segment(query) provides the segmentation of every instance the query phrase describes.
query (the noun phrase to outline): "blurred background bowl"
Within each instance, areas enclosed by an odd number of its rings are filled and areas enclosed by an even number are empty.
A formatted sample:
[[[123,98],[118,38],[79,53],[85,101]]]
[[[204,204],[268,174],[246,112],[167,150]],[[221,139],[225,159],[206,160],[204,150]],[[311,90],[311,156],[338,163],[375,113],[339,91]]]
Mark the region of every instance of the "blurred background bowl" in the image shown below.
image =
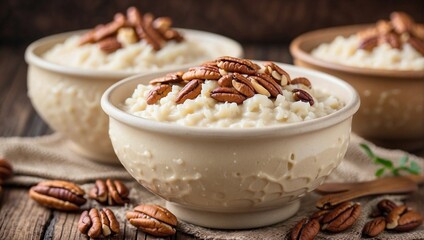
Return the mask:
[[[140,184],[167,201],[167,206],[179,219],[206,227],[235,229],[265,226],[285,220],[297,212],[300,204],[300,198],[320,185],[324,180],[341,161],[348,147],[352,116],[359,108],[359,97],[350,85],[334,77],[321,73],[284,64],[278,64],[292,76],[303,76],[310,79],[314,87],[324,89],[344,102],[345,106],[336,112],[320,118],[302,122],[287,124],[279,124],[267,127],[238,129],[224,128],[190,127],[144,119],[130,114],[123,110],[124,100],[131,96],[138,84],[147,84],[151,80],[165,73],[157,73],[132,77],[114,84],[104,94],[101,102],[103,110],[109,115],[109,133],[117,156],[126,169]]]
[[[418,149],[424,147],[424,70],[415,71],[411,70],[389,70],[354,67],[335,63],[316,58],[310,54],[312,50],[322,43],[330,43],[335,37],[340,36],[347,37],[372,25],[353,25],[340,27],[317,30],[303,34],[293,40],[290,46],[290,50],[295,65],[317,70],[336,76],[352,85],[358,92],[361,99],[361,106],[359,110],[355,115],[353,119],[353,131],[358,134],[378,144],[386,147],[399,148],[410,150]]]
[[[29,66],[27,76],[28,94],[32,104],[37,112],[50,127],[70,140],[69,145],[74,151],[93,160],[108,163],[118,163],[108,136],[108,119],[101,109],[100,104],[100,99],[104,91],[115,82],[124,78],[135,74],[137,72],[119,71],[110,71],[83,69],[64,66],[50,62],[42,58],[42,55],[56,44],[62,42],[69,37],[84,32],[69,32],[40,39],[28,46],[25,53],[25,58]],[[185,37],[204,45],[216,45],[212,59],[223,55],[232,55],[240,57],[244,54],[240,44],[221,35],[200,31],[184,29],[176,29],[183,33]],[[172,65],[166,66],[159,70],[146,70],[138,73],[150,73],[166,69],[171,71],[176,68],[188,67],[199,62],[193,62],[182,65]]]

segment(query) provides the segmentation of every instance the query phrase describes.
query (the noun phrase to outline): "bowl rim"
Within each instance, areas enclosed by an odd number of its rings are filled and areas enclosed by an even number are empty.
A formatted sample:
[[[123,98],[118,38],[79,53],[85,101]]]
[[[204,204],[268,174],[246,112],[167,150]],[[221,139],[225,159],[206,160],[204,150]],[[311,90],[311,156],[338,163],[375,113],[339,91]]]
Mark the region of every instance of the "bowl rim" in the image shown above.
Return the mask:
[[[290,44],[289,48],[290,52],[294,58],[319,67],[326,68],[339,71],[346,72],[353,74],[367,75],[378,76],[383,76],[389,78],[398,77],[424,78],[424,70],[398,70],[380,69],[359,67],[346,65],[325,60],[317,58],[313,56],[309,52],[302,48],[302,44],[313,40],[317,39],[317,35],[327,34],[328,35],[333,35],[338,36],[334,33],[339,32],[344,32],[351,28],[353,33],[372,26],[376,24],[362,24],[358,25],[350,25],[335,27],[325,28],[307,32],[300,35],[295,38]]]
[[[140,73],[142,71],[108,70],[100,70],[66,66],[44,60],[40,55],[34,52],[49,45],[49,50],[56,43],[62,42],[72,35],[79,35],[91,30],[89,29],[85,29],[83,30],[71,31],[52,35],[44,37],[33,42],[25,49],[25,60],[27,64],[32,65],[54,72],[63,74],[97,78],[95,77],[100,77],[109,79],[124,78]],[[223,43],[229,47],[226,47],[234,52],[231,55],[242,57],[244,53],[243,49],[240,43],[228,37],[214,33],[199,30],[179,28],[174,28],[186,35],[190,35],[198,38],[202,38],[206,41],[211,41]],[[188,63],[182,65],[171,67],[173,66],[152,70],[142,70],[144,73],[149,74],[148,73],[174,69],[182,67],[190,67],[195,63]],[[42,51],[43,54],[46,51]]]
[[[304,72],[338,85],[352,96],[342,109],[323,117],[306,121],[287,124],[280,124],[256,128],[227,128],[188,126],[179,125],[167,122],[160,122],[149,119],[145,119],[128,113],[111,103],[110,99],[116,90],[128,84],[132,84],[132,82],[140,82],[151,75],[155,75],[158,73],[152,74],[139,74],[122,80],[114,84],[107,89],[102,96],[101,101],[101,106],[103,110],[109,117],[127,125],[144,130],[172,135],[180,135],[202,137],[229,138],[259,137],[281,135],[286,136],[305,133],[325,128],[342,122],[352,116],[359,109],[360,101],[358,93],[351,85],[344,81],[331,75],[308,69],[286,64],[274,62],[290,72],[292,70]],[[170,71],[163,71],[159,74],[165,74]],[[132,92],[129,92],[128,96],[131,96]],[[264,61],[255,61],[256,63]]]

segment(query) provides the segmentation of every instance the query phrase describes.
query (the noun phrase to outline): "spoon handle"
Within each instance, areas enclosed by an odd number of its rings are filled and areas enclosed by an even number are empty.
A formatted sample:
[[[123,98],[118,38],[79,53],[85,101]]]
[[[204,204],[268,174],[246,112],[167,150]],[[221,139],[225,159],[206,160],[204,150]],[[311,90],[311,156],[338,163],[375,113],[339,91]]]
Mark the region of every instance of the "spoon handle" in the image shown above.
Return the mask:
[[[393,178],[388,178],[383,181],[371,181],[366,184],[361,183],[353,187],[346,191],[337,193],[329,194],[324,196],[318,200],[316,206],[322,209],[331,208],[343,202],[370,195],[385,194],[391,193],[394,194],[407,193],[415,191],[418,189],[416,182],[413,181],[408,178],[404,177],[395,177]]]

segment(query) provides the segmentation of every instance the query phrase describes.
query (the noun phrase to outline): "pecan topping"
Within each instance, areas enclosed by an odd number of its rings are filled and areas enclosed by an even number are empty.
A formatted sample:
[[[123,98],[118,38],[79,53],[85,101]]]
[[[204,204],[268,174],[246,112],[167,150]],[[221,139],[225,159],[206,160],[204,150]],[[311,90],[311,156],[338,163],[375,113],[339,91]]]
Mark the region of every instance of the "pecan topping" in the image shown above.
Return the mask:
[[[269,97],[271,96],[271,93],[262,85],[255,79],[259,77],[251,76],[253,77],[249,77],[250,80],[255,91],[258,93],[266,96]]]
[[[363,234],[370,237],[374,237],[378,235],[382,232],[383,232],[386,226],[386,221],[384,217],[378,217],[366,223],[362,231]]]
[[[257,73],[256,76],[251,76],[248,78],[256,80],[256,82],[263,86],[266,90],[270,93],[271,97],[275,97],[279,94],[282,94],[282,89],[280,85],[273,80],[271,76],[267,75],[268,74]]]
[[[140,205],[135,207],[133,212],[130,211],[126,213],[126,217],[129,222],[134,226],[149,234],[154,235],[152,236],[162,237],[174,235],[176,232],[177,218],[167,209],[157,205]]]
[[[166,84],[162,84],[156,86],[152,89],[149,91],[146,102],[150,105],[154,104],[162,98],[167,96],[170,91],[171,93],[172,87],[173,86]]]
[[[350,202],[346,202],[339,205],[333,209],[323,217],[322,222],[323,224],[322,229],[332,232],[340,232],[345,230],[353,225],[359,217],[361,210],[361,206],[357,203]]]
[[[415,23],[411,17],[405,13],[401,12],[393,12],[391,15],[391,21],[380,20],[376,24],[374,28],[370,28],[362,31],[357,33],[357,35],[360,40],[359,49],[363,49],[367,51],[370,51],[377,46],[384,43],[388,44],[393,48],[401,49],[403,44],[404,43],[408,43],[419,52],[424,56],[424,25]]]
[[[111,53],[116,51],[118,49],[122,47],[121,43],[114,37],[108,37],[110,38],[106,38],[98,42],[99,46],[99,48],[103,51],[107,53]]]
[[[296,101],[309,102],[310,105],[312,106],[314,104],[314,100],[312,96],[307,92],[305,90],[299,89],[295,89],[291,92],[293,92],[293,96]]]
[[[392,12],[390,16],[392,24],[396,32],[400,34],[407,32],[409,32],[412,28],[414,24],[414,22],[412,18],[407,14],[402,12]]]
[[[233,77],[231,74],[229,74],[222,76],[218,81],[218,85],[222,87],[232,87],[232,83]]]
[[[416,50],[421,54],[424,56],[424,40],[420,40],[417,38],[411,37],[408,39],[408,43]]]
[[[214,99],[220,102],[234,102],[238,104],[241,104],[246,98],[245,96],[239,93],[236,89],[232,88],[222,87],[218,87],[212,91],[210,96]]]
[[[12,176],[13,174],[13,169],[11,164],[5,159],[0,158],[0,184],[6,179]]]
[[[279,66],[272,62],[267,62],[263,64],[267,69],[267,71],[272,77],[274,79],[278,82],[279,82],[281,86],[285,86],[291,83],[290,75],[285,71],[279,67]]]
[[[97,27],[83,35],[80,39],[79,44],[82,45],[88,43],[94,43],[98,42],[100,48],[107,53],[113,52],[122,47],[122,44],[131,44],[143,39],[152,46],[153,50],[160,50],[164,45],[166,41],[174,40],[178,42],[182,41],[183,37],[175,30],[171,28],[172,22],[169,18],[164,17],[155,19],[153,15],[149,13],[143,15],[134,7],[127,8],[127,14],[126,16],[120,13],[115,14],[113,21],[104,25],[98,25]]]
[[[191,68],[186,72],[182,75],[182,79],[186,81],[189,81],[194,79],[213,80],[217,80],[222,76],[219,72],[217,67],[209,65],[210,66],[203,66]]]
[[[363,40],[360,44],[358,48],[361,49],[368,51],[370,51],[376,47],[378,46],[378,37],[376,36],[374,36]]]
[[[165,84],[169,83],[170,84],[175,83],[179,83],[183,81],[182,76],[184,72],[183,72],[179,71],[181,72],[170,73],[166,74],[164,77],[157,78],[150,81],[149,84],[153,85],[158,84]]]
[[[41,182],[34,186],[29,190],[29,194],[31,198],[32,198],[40,204],[50,208],[61,210],[78,210],[80,206],[86,202],[86,199],[83,197],[85,193],[81,188],[73,183],[65,181],[54,180],[48,181]]]
[[[309,88],[312,88],[312,84],[311,83],[307,78],[303,77],[298,77],[296,78],[291,80],[291,84],[301,84]]]
[[[120,230],[119,223],[116,218],[113,212],[107,208],[103,208],[100,212],[95,208],[93,208],[88,211],[87,210],[82,213],[78,224],[78,228],[81,233],[87,235],[91,238],[97,238],[101,236],[107,237],[113,234],[117,234]]]
[[[198,79],[193,79],[186,85],[182,88],[178,95],[176,99],[176,103],[179,104],[183,103],[188,99],[193,99],[200,95],[202,88],[202,81]]]
[[[233,57],[225,56],[226,57],[221,57],[217,59],[217,66],[221,68],[228,72],[235,72],[243,74],[254,74],[259,68],[260,67],[251,61],[246,59],[242,59]]]
[[[320,224],[318,220],[316,219],[312,219],[308,220],[307,218],[304,218],[295,225],[291,232],[290,237],[291,240],[311,240],[315,238],[315,237],[318,233],[320,229]]]
[[[387,223],[386,226],[387,229],[393,229],[400,232],[409,231],[421,225],[423,220],[422,215],[417,212],[413,210],[408,209],[406,206],[402,205],[403,206],[398,206],[391,211],[386,218]]]
[[[235,72],[236,73],[231,74],[233,78],[232,82],[232,86],[239,92],[248,98],[254,96],[255,92],[254,93],[254,88],[249,79],[240,74]]]

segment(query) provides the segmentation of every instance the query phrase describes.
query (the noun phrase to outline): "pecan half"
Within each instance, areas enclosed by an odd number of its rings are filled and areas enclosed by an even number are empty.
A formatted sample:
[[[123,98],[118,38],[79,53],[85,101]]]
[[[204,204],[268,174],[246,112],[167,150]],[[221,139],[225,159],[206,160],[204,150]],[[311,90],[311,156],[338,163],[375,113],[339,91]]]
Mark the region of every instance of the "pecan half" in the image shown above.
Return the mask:
[[[410,37],[407,42],[416,50],[422,55],[424,55],[424,40],[420,40],[420,39],[414,37]]]
[[[172,90],[172,86],[168,84],[160,84],[151,89],[149,92],[146,100],[147,104],[151,105],[154,104],[164,97],[166,97],[171,90]]]
[[[210,95],[211,97],[212,98],[219,102],[230,102],[230,103],[234,102],[238,104],[244,103],[242,102],[247,99],[246,98],[246,97],[238,92],[236,89],[232,88],[222,87],[218,87],[212,91]]]
[[[246,59],[237,58],[233,57],[225,56],[217,59],[217,63],[218,67],[223,69],[228,72],[235,72],[243,74],[254,74],[259,68],[259,66],[251,61]]]
[[[311,83],[307,78],[303,77],[299,77],[292,79],[290,84],[301,84],[309,88],[312,88],[312,84]]]
[[[371,50],[378,46],[378,41],[379,37],[377,36],[373,36],[368,38],[367,38],[361,41],[358,48],[361,49],[368,51],[373,51]]]
[[[114,205],[123,205],[131,200],[128,199],[129,191],[125,184],[118,180],[114,180],[108,179],[106,181],[98,179],[95,183],[95,185],[88,194],[90,199],[93,199],[103,204]]]
[[[175,83],[179,83],[183,81],[182,76],[185,73],[181,71],[178,72],[173,73],[169,73],[167,74],[163,77],[157,78],[150,81],[149,84],[153,85],[158,84],[163,84],[168,83],[170,84]]]
[[[139,39],[144,39],[151,45],[154,50],[158,50],[161,49],[165,42],[164,40],[157,30],[153,27],[153,23],[154,17],[150,14],[145,14],[143,17],[136,7],[131,7],[127,9],[127,17],[129,22],[135,29]]]
[[[182,104],[183,103],[188,99],[193,99],[200,95],[202,88],[202,81],[198,79],[194,79],[192,80],[182,88],[178,95],[176,99],[176,103],[178,104]]]
[[[353,225],[359,217],[361,212],[361,207],[359,203],[346,202],[337,206],[324,216],[321,222],[323,223],[322,229],[332,232],[341,232],[347,229]]]
[[[296,101],[309,102],[310,105],[312,106],[314,104],[314,100],[312,96],[307,92],[305,90],[299,89],[293,89],[292,92],[293,92],[293,96]]]
[[[218,80],[218,85],[222,87],[232,87],[232,82],[233,78],[232,74],[228,74],[223,76]]]
[[[267,71],[272,77],[274,79],[278,82],[279,82],[281,86],[285,86],[291,83],[290,75],[285,71],[279,67],[279,66],[272,62],[267,62],[263,64],[267,69]]]
[[[282,94],[282,89],[280,85],[274,81],[272,77],[266,74],[258,73],[254,76],[249,76],[250,81],[251,80],[253,79],[254,80],[261,85],[270,93],[271,97],[275,97],[279,94]]]
[[[363,235],[369,236],[370,237],[374,237],[378,235],[382,232],[383,232],[386,226],[386,222],[385,218],[380,216],[366,223],[362,231]]]
[[[290,239],[293,240],[311,240],[315,238],[315,237],[319,232],[320,228],[320,224],[318,220],[316,219],[310,219],[304,218],[295,225],[292,230],[290,235]]]
[[[422,224],[423,220],[423,219],[422,215],[417,212],[413,210],[408,209],[406,206],[402,205],[403,206],[398,206],[391,211],[386,218],[387,223],[386,226],[387,229],[392,229],[401,232],[409,231],[414,229]]]
[[[390,16],[393,27],[397,33],[401,34],[407,32],[409,32],[412,28],[414,24],[414,22],[412,18],[407,14],[403,12],[392,12]]]
[[[232,86],[239,92],[245,96],[249,98],[249,97],[253,97],[255,93],[254,90],[254,88],[249,79],[240,74],[235,72],[236,73],[231,74],[233,78],[232,82]]]
[[[208,66],[203,66],[190,68],[189,71],[185,72],[182,76],[182,80],[189,81],[194,79],[213,80],[217,80],[222,77],[218,70],[218,67],[210,65]]]
[[[29,196],[40,204],[50,208],[69,211],[75,210],[79,210],[80,206],[84,204],[87,201],[84,197],[85,191],[75,184],[71,182],[56,180],[51,181],[47,181],[41,182],[34,186],[30,188],[29,192]]]
[[[13,175],[13,168],[12,166],[6,159],[0,158],[0,185],[1,183],[1,182],[10,177]]]
[[[98,42],[99,48],[103,51],[107,53],[111,53],[116,51],[118,49],[122,48],[122,44],[118,41],[116,37],[108,37]]]
[[[113,234],[117,234],[120,230],[119,223],[116,218],[113,212],[109,208],[104,208],[100,211],[95,208],[93,208],[88,211],[87,210],[82,213],[78,224],[78,228],[81,233],[87,235],[91,238],[97,238],[101,236],[107,237]]]
[[[126,217],[129,222],[134,226],[140,229],[145,232],[158,237],[162,237],[174,235],[176,233],[177,219],[169,210],[158,205],[139,205],[134,208],[134,211],[130,211],[126,213]]]
[[[392,201],[387,199],[382,199],[384,200],[379,201],[377,205],[377,208],[381,211],[383,215],[387,215],[388,214],[394,209],[397,207],[397,204]]]
[[[400,40],[399,35],[392,33],[387,33],[389,34],[382,35],[379,37],[379,41],[381,41],[383,43],[387,43],[393,48],[401,49],[402,44]]]

